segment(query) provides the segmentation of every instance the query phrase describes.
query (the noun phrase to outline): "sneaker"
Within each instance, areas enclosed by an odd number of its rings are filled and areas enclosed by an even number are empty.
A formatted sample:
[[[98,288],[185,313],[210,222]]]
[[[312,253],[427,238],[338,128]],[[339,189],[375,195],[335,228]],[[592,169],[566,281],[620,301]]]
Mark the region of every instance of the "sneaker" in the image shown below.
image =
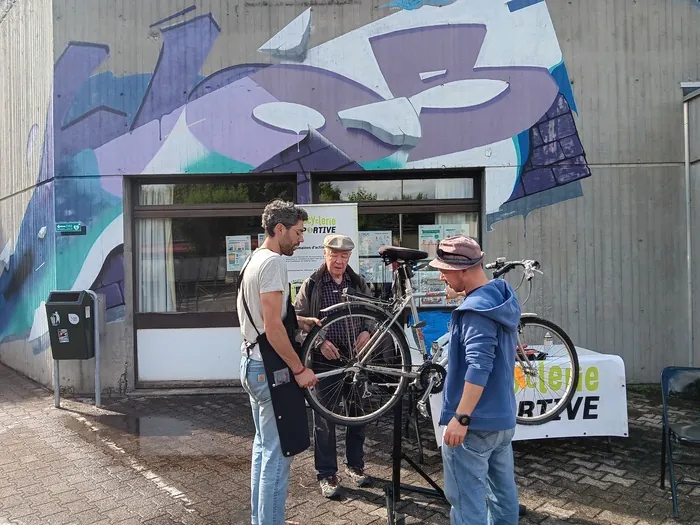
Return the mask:
[[[327,498],[332,498],[337,496],[340,488],[338,480],[336,476],[330,476],[319,481],[320,486],[321,490],[323,496]]]
[[[346,466],[345,470],[348,475],[354,482],[357,487],[363,487],[369,484],[369,479],[364,472],[364,470],[359,468]]]

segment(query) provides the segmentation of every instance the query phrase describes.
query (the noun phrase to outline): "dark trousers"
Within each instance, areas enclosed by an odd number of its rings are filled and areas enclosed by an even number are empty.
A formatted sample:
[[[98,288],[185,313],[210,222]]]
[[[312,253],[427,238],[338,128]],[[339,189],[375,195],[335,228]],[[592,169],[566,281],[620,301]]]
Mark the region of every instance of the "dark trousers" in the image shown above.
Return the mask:
[[[337,474],[338,468],[337,460],[336,431],[335,426],[313,411],[314,437],[314,457],[318,480],[324,479]],[[345,462],[348,466],[357,468],[364,469],[364,454],[365,426],[347,426],[346,431],[346,441]],[[317,389],[318,393],[333,391],[337,378],[329,378],[319,382]]]

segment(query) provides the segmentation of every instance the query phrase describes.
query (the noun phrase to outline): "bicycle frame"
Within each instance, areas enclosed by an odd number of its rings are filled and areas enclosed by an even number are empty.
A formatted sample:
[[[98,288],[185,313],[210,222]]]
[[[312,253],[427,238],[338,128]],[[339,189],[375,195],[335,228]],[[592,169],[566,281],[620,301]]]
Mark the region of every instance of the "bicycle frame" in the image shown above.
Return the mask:
[[[415,379],[419,377],[419,372],[407,372],[376,366],[366,365],[366,362],[372,354],[381,339],[391,328],[395,324],[399,317],[409,307],[414,321],[411,327],[415,333],[421,355],[426,356],[427,352],[418,314],[415,298],[428,294],[415,294],[408,274],[406,265],[401,265],[394,274],[393,283],[399,291],[399,296],[395,297],[389,319],[384,321],[379,329],[374,332],[363,348],[359,352],[360,358],[356,364],[346,368],[315,374],[319,379],[352,371],[358,371],[362,368],[368,371],[399,377],[406,377],[410,379]],[[337,309],[349,307],[354,304],[359,304],[375,308],[388,307],[393,303],[350,294],[345,290],[342,295],[344,302],[336,304],[321,311],[324,316]],[[401,285],[402,281],[406,289],[403,293]]]
[[[419,319],[415,298],[422,297],[447,295],[443,293],[414,293],[410,278],[407,271],[408,266],[404,264],[399,266],[394,273],[393,284],[399,292],[392,302],[377,300],[369,297],[353,295],[345,290],[342,295],[344,301],[320,311],[324,316],[337,309],[359,304],[384,311],[384,308],[391,306],[391,317],[383,322],[379,329],[374,332],[363,348],[359,351],[360,358],[355,364],[344,369],[339,369],[315,374],[319,379],[362,369],[391,376],[418,379],[420,372],[416,371],[406,372],[384,367],[367,365],[366,362],[373,353],[382,337],[386,334],[408,307],[414,321],[411,328],[414,332],[419,351],[425,360],[421,367],[434,363],[444,367],[448,361],[448,355],[442,357],[443,347],[437,346],[435,352],[432,356],[428,356],[422,331],[422,325]],[[532,363],[524,352],[523,344],[518,333],[518,340],[519,346],[523,351],[516,353],[516,359],[521,365],[525,373],[534,374],[534,368]],[[534,271],[528,266],[521,282],[515,290],[519,289],[526,277],[530,288],[526,299],[522,304],[526,303],[531,294]],[[420,400],[426,402],[434,381],[433,377],[426,392]],[[508,264],[515,268],[516,263],[502,263],[501,268]]]

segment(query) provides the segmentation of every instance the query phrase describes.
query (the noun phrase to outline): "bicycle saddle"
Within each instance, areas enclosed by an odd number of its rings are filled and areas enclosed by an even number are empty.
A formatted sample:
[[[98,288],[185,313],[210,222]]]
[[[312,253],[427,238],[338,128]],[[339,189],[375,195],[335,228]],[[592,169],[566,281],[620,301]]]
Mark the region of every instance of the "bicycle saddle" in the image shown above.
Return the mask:
[[[408,248],[389,246],[381,246],[378,251],[379,255],[384,259],[393,262],[399,261],[410,262],[422,260],[428,258],[428,253],[423,251]]]

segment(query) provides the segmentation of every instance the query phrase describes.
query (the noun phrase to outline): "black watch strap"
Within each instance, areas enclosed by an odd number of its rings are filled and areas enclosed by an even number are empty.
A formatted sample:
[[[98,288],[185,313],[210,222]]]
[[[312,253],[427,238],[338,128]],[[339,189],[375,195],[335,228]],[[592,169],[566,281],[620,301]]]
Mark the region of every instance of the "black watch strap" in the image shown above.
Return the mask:
[[[463,426],[469,426],[470,422],[471,422],[471,418],[469,415],[465,414],[455,414],[455,419]]]

